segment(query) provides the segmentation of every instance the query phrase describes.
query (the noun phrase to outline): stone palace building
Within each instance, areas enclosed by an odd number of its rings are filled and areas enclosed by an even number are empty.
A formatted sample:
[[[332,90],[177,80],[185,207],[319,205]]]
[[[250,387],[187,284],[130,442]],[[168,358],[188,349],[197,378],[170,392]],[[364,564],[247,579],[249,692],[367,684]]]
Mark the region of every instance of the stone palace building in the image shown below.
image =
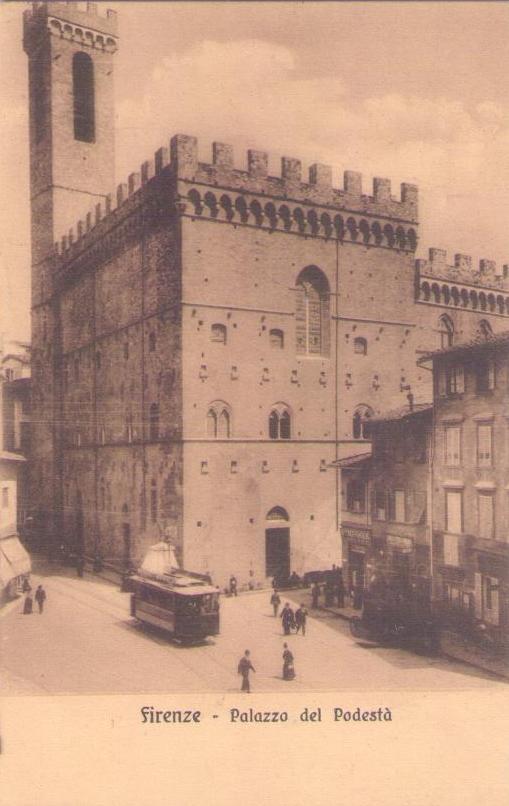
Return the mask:
[[[196,137],[177,134],[112,193],[114,185],[114,61],[118,43],[116,13],[99,11],[95,3],[46,2],[24,12],[24,45],[29,64],[32,237],[32,376],[33,380],[32,493],[33,514],[41,540],[125,566],[137,562],[148,545],[166,536],[174,542],[186,567],[209,572],[220,585],[234,572],[240,584],[260,584],[275,573],[323,568],[341,562],[341,487],[337,460],[365,450],[369,416],[406,404],[409,393],[417,404],[432,401],[431,372],[416,365],[420,354],[484,332],[507,329],[509,318],[507,267],[500,275],[488,259],[475,268],[467,255],[456,255],[451,266],[442,250],[430,249],[429,260],[415,260],[418,237],[418,195],[416,186],[404,183],[395,197],[388,179],[376,178],[367,194],[360,173],[345,171],[343,188],[332,187],[330,166],[316,163],[304,177],[299,160],[283,157],[279,176],[269,175],[267,153],[249,150],[245,168],[237,168],[231,146],[214,142],[210,162],[199,161]]]

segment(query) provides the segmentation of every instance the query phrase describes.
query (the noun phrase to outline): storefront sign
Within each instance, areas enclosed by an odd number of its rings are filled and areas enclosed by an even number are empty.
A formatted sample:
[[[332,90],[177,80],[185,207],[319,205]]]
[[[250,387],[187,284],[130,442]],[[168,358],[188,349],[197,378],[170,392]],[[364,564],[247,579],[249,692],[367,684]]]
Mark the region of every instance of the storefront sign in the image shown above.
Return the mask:
[[[387,534],[387,546],[394,549],[404,553],[411,553],[413,549],[413,541],[409,538],[397,535],[393,535]]]
[[[362,545],[370,545],[371,541],[371,534],[369,530],[363,529],[358,529],[354,527],[342,527],[342,534],[343,538],[347,539]]]

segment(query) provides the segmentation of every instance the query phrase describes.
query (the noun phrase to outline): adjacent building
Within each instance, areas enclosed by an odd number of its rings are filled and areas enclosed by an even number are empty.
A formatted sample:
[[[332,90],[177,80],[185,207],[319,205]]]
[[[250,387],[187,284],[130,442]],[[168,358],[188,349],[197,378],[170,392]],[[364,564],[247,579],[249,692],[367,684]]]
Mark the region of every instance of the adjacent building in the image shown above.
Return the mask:
[[[497,641],[509,639],[509,335],[508,331],[495,336],[452,346],[423,357],[421,363],[432,362],[435,400],[432,469],[433,557],[434,598],[439,601],[445,619],[467,627],[482,623]]]
[[[429,497],[430,471],[429,461],[432,429],[432,404],[410,404],[370,419],[369,430],[372,446],[371,452],[340,460],[342,484],[342,511],[343,565],[350,590],[367,588],[375,577],[392,589],[412,589],[429,599],[431,574]]]
[[[29,345],[22,343],[14,342],[9,344],[3,344],[0,353],[0,596],[11,596],[22,590],[23,583],[30,571],[30,559],[19,539],[27,522],[28,490],[27,455],[29,451],[30,371]]]
[[[208,572],[222,585],[234,572],[240,585],[340,563],[343,550],[340,526],[342,509],[338,460],[370,448],[366,423],[380,413],[403,406],[411,393],[416,406],[431,399],[431,374],[416,363],[419,356],[441,346],[507,327],[509,308],[508,272],[485,260],[475,269],[469,257],[457,254],[451,267],[443,250],[431,249],[428,261],[414,260],[418,241],[418,195],[416,186],[404,183],[396,196],[387,178],[376,178],[368,194],[359,173],[345,170],[343,187],[333,187],[331,166],[314,163],[305,175],[299,160],[284,156],[277,176],[270,172],[267,152],[249,150],[245,168],[236,167],[232,146],[217,141],[205,161],[194,136],[176,135],[112,193],[114,178],[114,57],[118,46],[117,15],[90,2],[84,12],[74,3],[34,3],[24,16],[24,46],[29,62],[32,235],[32,499],[35,523],[42,541],[128,567],[163,535],[172,539],[186,567]]]

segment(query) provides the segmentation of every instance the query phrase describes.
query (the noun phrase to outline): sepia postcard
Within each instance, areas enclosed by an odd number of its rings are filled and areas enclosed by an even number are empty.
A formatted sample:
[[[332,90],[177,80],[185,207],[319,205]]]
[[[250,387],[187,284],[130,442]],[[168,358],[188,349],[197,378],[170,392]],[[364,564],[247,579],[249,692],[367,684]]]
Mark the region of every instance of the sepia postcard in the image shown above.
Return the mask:
[[[0,4],[0,205],[0,760],[5,802],[17,806],[257,804],[380,806],[501,806],[509,800],[507,736],[509,664],[509,170],[509,4],[492,2],[21,2]]]

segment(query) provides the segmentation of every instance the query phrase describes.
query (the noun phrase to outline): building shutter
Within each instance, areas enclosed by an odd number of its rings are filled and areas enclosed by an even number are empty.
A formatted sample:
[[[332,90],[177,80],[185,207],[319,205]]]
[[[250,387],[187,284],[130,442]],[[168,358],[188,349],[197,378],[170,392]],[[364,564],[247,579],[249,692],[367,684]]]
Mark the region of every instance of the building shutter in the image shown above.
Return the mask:
[[[460,394],[464,393],[465,389],[464,376],[464,369],[463,365],[459,365],[455,367],[456,381],[456,393]]]
[[[438,369],[438,393],[439,397],[444,397],[446,394],[446,380],[447,376],[445,367],[441,366]]]
[[[476,572],[474,576],[474,594],[475,614],[476,618],[482,618],[482,577],[481,573]]]
[[[493,360],[488,361],[488,389],[492,391],[495,387],[495,364]]]
[[[490,467],[492,463],[492,425],[488,424],[479,424],[477,431],[477,451],[478,465],[481,467]]]
[[[394,490],[394,518],[396,522],[405,522],[405,492],[402,490]]]
[[[455,466],[459,466],[460,462],[460,437],[461,431],[459,426],[448,426],[445,430],[445,464],[450,467]]]
[[[462,493],[459,491],[447,491],[446,496],[446,516],[447,520],[446,527],[446,531],[455,534],[462,533]]]
[[[478,499],[479,532],[479,537],[486,539],[493,539],[494,533],[494,497],[490,492],[489,494],[478,492]]]

